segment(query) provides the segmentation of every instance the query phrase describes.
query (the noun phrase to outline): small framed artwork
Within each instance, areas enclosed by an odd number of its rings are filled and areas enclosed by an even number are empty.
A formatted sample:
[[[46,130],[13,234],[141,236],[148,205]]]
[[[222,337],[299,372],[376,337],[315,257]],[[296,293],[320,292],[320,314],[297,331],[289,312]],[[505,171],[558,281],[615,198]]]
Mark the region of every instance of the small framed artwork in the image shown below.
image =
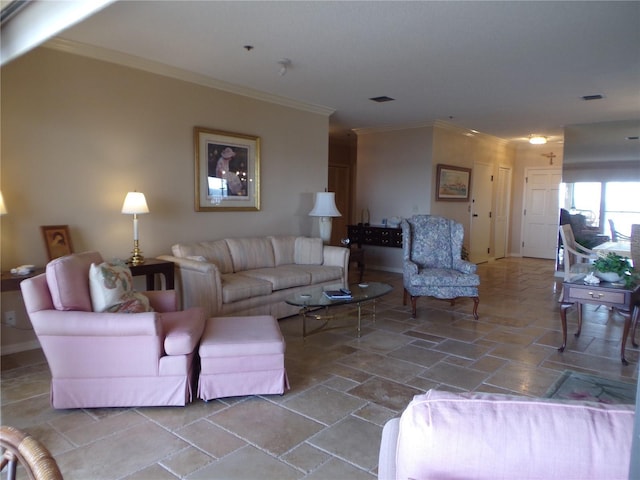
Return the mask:
[[[201,212],[224,211],[260,211],[260,137],[220,131],[195,126],[194,131],[195,155],[195,210]]]
[[[68,225],[49,225],[49,226],[40,226],[42,232],[49,260],[73,253],[73,249]]]
[[[437,164],[436,189],[436,201],[468,201],[470,197],[470,191],[471,169],[462,167]]]

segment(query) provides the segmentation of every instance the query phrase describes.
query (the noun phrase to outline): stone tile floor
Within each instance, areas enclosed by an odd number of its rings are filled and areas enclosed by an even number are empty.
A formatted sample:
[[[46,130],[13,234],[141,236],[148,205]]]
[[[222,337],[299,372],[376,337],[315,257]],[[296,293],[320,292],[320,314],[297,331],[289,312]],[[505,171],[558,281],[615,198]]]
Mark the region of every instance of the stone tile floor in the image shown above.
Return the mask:
[[[367,270],[365,280],[390,282],[395,290],[377,302],[376,321],[366,320],[361,337],[356,337],[354,312],[340,306],[343,329],[331,330],[301,339],[301,320],[296,316],[279,321],[287,342],[286,366],[292,388],[282,396],[249,396],[204,402],[197,400],[183,408],[128,408],[55,411],[49,407],[49,372],[40,349],[2,356],[1,423],[24,429],[41,440],[52,451],[66,479],[308,479],[374,479],[377,472],[377,458],[382,427],[387,420],[399,414],[414,395],[432,388],[456,391],[487,391],[541,397],[566,368],[636,384],[638,351],[628,347],[629,366],[623,366],[618,357],[623,318],[604,307],[585,306],[585,324],[579,340],[570,335],[565,353],[556,351],[561,342],[558,298],[562,281],[554,275],[552,260],[507,258],[478,266],[481,279],[479,321],[471,317],[472,301],[463,298],[452,307],[447,301],[419,298],[417,319],[411,319],[409,308],[402,305],[402,281],[401,274]],[[570,330],[576,327],[575,311],[569,312]]]

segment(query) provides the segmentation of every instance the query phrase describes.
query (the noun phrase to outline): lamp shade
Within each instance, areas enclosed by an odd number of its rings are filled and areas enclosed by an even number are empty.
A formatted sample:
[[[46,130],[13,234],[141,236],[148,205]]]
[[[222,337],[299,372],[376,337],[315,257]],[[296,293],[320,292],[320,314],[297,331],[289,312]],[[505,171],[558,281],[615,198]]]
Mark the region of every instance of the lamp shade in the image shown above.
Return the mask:
[[[122,208],[122,214],[142,214],[149,213],[149,209],[146,202],[146,199],[143,193],[139,192],[128,192],[125,198]]]
[[[2,192],[0,192],[0,215],[3,215],[7,213],[7,212],[2,194]]]
[[[313,208],[309,214],[309,216],[326,217],[340,217],[341,215],[337,208],[335,204],[335,192],[317,192],[315,199],[315,204]]]

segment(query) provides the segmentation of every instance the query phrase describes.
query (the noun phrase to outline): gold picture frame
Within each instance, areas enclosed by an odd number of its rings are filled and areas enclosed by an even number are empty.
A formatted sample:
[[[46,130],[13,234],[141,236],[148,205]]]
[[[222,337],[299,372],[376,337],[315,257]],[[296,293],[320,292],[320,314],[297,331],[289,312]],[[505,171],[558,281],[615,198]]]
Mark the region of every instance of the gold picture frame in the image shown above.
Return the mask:
[[[260,211],[260,138],[256,136],[214,130],[202,127],[194,127],[195,167],[195,210],[199,212],[228,211]]]
[[[43,237],[49,261],[73,253],[73,248],[69,229],[68,225],[46,225],[48,226],[40,226]]]
[[[471,174],[472,170],[469,168],[439,164],[437,165],[436,188],[436,201],[468,201],[470,197]]]

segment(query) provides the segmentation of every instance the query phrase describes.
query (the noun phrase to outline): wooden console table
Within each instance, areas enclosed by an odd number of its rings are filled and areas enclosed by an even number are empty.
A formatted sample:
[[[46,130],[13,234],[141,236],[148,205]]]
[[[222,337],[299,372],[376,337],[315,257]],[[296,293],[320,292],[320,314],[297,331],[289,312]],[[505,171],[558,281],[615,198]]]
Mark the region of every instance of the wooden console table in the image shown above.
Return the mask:
[[[360,248],[364,245],[368,245],[388,247],[402,248],[402,229],[398,227],[375,226],[363,225],[348,225],[348,236],[351,244],[356,244]]]
[[[634,347],[638,346],[635,340],[635,334],[640,308],[640,284],[632,289],[619,285],[606,282],[602,282],[598,285],[586,285],[581,278],[563,283],[563,296],[561,306],[561,317],[563,337],[563,344],[558,350],[563,353],[567,342],[567,330],[566,311],[573,305],[577,305],[578,321],[578,328],[574,336],[579,337],[582,325],[582,304],[588,304],[603,305],[614,308],[623,316],[625,320],[621,342],[621,360],[624,365],[628,365],[625,355],[625,351],[628,334],[633,320],[632,343]]]

